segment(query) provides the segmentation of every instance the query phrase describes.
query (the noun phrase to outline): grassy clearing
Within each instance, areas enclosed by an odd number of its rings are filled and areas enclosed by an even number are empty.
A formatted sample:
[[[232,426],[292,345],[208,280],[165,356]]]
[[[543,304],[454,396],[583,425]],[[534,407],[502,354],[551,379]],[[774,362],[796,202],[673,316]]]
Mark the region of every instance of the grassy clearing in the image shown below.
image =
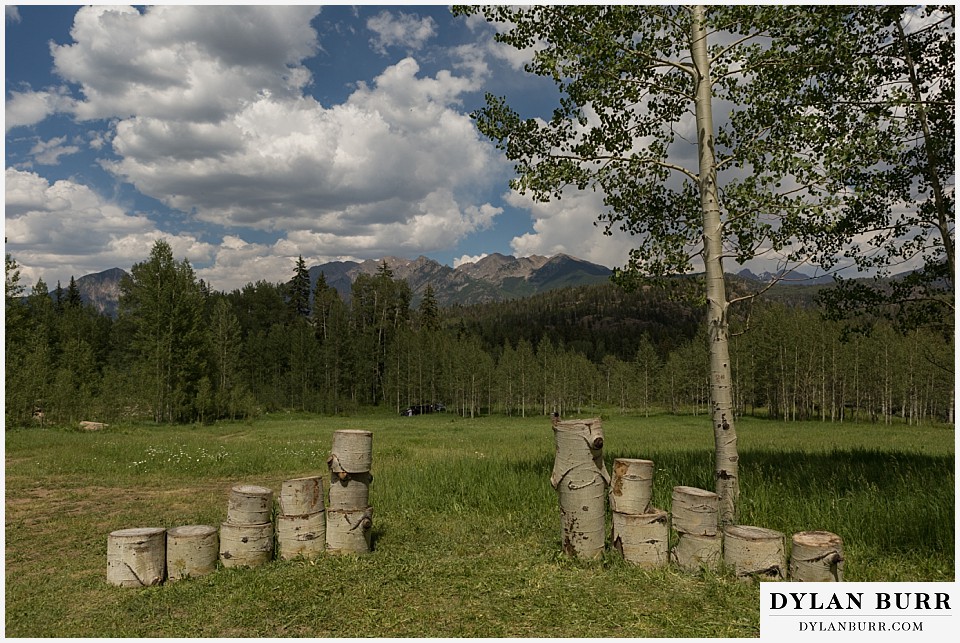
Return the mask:
[[[611,555],[587,564],[562,557],[556,496],[548,484],[554,450],[548,418],[463,418],[447,415],[401,418],[389,415],[330,418],[284,415],[258,421],[205,427],[116,426],[100,433],[34,429],[6,432],[6,634],[12,636],[194,636],[747,637],[759,634],[758,587],[718,574],[638,569]],[[823,528],[842,535],[847,551],[847,578],[852,581],[941,581],[954,579],[954,432],[951,428],[856,425],[785,424],[747,419],[739,423],[743,494],[741,522],[791,532]],[[107,533],[123,527],[221,523],[230,486],[240,483],[262,484],[278,490],[284,478],[323,473],[333,430],[343,428],[374,430],[374,554],[364,557],[323,557],[315,562],[279,561],[254,570],[222,569],[211,576],[140,590],[114,588],[105,583]],[[712,433],[704,417],[611,417],[605,419],[606,457],[643,457],[656,461],[654,504],[668,510],[674,484],[712,488]]]

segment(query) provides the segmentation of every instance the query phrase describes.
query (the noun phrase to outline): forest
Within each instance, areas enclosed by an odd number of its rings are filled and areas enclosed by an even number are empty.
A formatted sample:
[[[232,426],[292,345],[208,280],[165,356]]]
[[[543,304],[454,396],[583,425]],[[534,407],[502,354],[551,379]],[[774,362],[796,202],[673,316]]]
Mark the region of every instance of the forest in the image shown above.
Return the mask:
[[[361,275],[354,284],[349,305],[321,278],[313,289],[302,257],[286,283],[255,282],[231,292],[217,292],[197,278],[188,260],[176,261],[169,245],[161,239],[122,283],[119,315],[114,319],[84,305],[74,282],[51,293],[42,279],[29,289],[22,283],[15,258],[6,256],[6,426],[43,423],[71,426],[84,419],[105,422],[211,423],[221,419],[248,419],[283,410],[349,415],[373,407],[400,412],[412,405],[443,403],[447,412],[468,416],[596,413],[709,413],[708,343],[703,325],[705,306],[657,285],[627,291],[613,283],[561,289],[528,298],[475,306],[439,308],[429,288],[415,307],[410,287],[383,265],[376,275]],[[953,334],[934,327],[900,328],[880,317],[868,325],[827,318],[822,307],[796,298],[758,298],[731,315],[731,356],[736,413],[784,420],[867,421],[908,424],[953,421],[954,403]]]

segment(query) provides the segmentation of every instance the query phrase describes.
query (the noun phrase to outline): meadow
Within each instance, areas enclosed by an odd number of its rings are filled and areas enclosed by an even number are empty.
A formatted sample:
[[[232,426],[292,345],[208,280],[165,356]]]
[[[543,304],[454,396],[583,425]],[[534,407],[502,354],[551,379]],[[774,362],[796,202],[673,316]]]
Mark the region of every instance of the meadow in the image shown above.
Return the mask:
[[[736,580],[727,570],[686,573],[670,567],[650,571],[626,563],[613,552],[588,563],[561,555],[557,498],[549,483],[554,447],[549,418],[461,417],[449,414],[404,418],[382,413],[338,418],[274,413],[253,421],[200,426],[116,425],[96,433],[55,427],[8,430],[5,435],[6,527],[5,627],[8,637],[754,637],[759,635],[759,585]],[[745,418],[738,423],[742,495],[740,522],[791,533],[811,529],[828,529],[844,538],[847,581],[954,581],[954,429],[948,426],[788,423]],[[106,584],[106,543],[109,532],[128,527],[219,524],[225,519],[228,491],[235,484],[258,484],[278,490],[283,479],[324,473],[334,429],[373,430],[374,552],[365,556],[323,556],[313,561],[276,561],[255,569],[221,569],[209,576],[132,591]],[[646,458],[656,462],[653,505],[669,510],[672,487],[680,484],[712,489],[712,431],[704,416],[627,416],[604,414],[605,458],[609,468],[616,457]]]

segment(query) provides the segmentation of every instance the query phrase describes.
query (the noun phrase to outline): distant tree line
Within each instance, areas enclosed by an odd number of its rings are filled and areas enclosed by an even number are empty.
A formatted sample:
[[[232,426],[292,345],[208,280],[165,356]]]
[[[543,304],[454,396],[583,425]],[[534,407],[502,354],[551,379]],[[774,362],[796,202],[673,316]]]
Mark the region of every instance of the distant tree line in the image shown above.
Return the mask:
[[[449,411],[468,416],[492,413],[521,416],[557,413],[568,415],[605,408],[614,412],[708,413],[707,342],[699,325],[702,309],[673,300],[657,289],[627,293],[612,284],[560,290],[533,298],[473,307],[439,308],[430,288],[415,307],[410,288],[383,264],[375,275],[361,275],[353,285],[349,304],[321,277],[312,289],[303,258],[297,260],[291,280],[282,284],[259,281],[228,293],[209,290],[186,260],[176,261],[169,245],[161,239],[122,284],[119,316],[114,320],[82,304],[75,282],[50,292],[42,279],[27,292],[14,259],[6,257],[6,420],[8,427],[39,422],[70,425],[86,418],[111,422],[136,419],[175,423],[251,418],[266,411],[293,410],[345,415],[369,406],[401,411],[408,406],[443,402]],[[825,319],[816,308],[757,302],[749,317],[735,321],[746,332],[733,339],[731,357],[737,413],[791,420],[849,421],[854,419],[912,424],[953,419],[953,337],[920,328],[898,333],[889,322],[878,320],[870,334],[848,335],[844,323]]]

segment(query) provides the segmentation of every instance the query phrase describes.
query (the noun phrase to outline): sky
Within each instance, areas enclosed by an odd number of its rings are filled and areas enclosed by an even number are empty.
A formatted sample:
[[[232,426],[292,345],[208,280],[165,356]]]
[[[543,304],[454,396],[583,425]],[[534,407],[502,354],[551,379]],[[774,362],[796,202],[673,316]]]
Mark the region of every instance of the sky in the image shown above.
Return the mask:
[[[51,289],[73,277],[145,261],[155,240],[163,237],[213,289],[230,290],[258,280],[287,281],[299,255],[310,266],[330,261],[426,256],[453,267],[495,252],[520,256],[565,253],[612,268],[627,263],[631,239],[606,235],[594,222],[603,205],[592,191],[542,205],[509,190],[512,165],[477,129],[469,114],[484,105],[485,92],[506,96],[523,117],[549,116],[557,100],[553,84],[521,70],[529,55],[493,42],[493,28],[480,17],[453,17],[447,5],[275,6],[165,6],[139,7],[5,5],[5,248],[21,266],[21,283],[31,287],[41,277]]]

